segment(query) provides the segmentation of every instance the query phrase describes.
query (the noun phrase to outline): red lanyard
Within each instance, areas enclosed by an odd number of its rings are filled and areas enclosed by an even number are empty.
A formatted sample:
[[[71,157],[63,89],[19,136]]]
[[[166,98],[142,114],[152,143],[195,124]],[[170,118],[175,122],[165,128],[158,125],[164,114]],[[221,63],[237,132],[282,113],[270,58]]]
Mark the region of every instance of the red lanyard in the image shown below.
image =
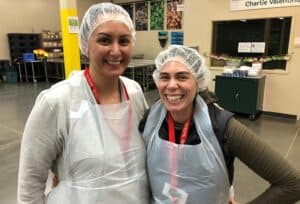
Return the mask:
[[[84,75],[92,91],[94,96],[97,103],[100,104],[100,96],[96,86],[92,78],[91,77],[90,73],[88,68],[87,67],[84,71]],[[129,96],[127,91],[125,87],[122,82],[122,84],[121,85],[123,90],[124,90],[126,98],[126,100],[129,100]]]
[[[173,143],[175,143],[175,132],[174,121],[170,113],[169,112],[168,117],[169,137],[169,141]],[[185,143],[187,139],[189,129],[191,118],[190,116],[189,119],[185,122],[181,133],[180,140],[180,144],[185,144]]]
[[[171,187],[177,187],[177,179],[176,175],[178,164],[178,159],[174,153],[174,150],[175,146],[171,146],[169,153],[169,163],[171,174]],[[168,115],[167,123],[168,121],[168,126],[169,140],[171,143],[175,143],[175,132],[174,121],[170,113]],[[187,139],[189,129],[191,118],[190,116],[189,119],[185,122],[181,133],[180,140],[180,144],[185,144],[185,143]],[[176,201],[172,199],[172,203],[176,203]]]
[[[128,150],[130,140],[131,130],[132,112],[131,105],[129,105],[128,118],[126,126],[127,130],[125,132],[125,143],[122,144],[123,151],[124,151],[126,155]],[[88,68],[87,67],[84,71],[84,75],[92,91],[94,96],[97,103],[98,104],[100,104],[100,96],[97,89],[95,84],[91,76]],[[123,83],[121,83],[122,89],[125,94],[126,100],[129,100],[129,96],[125,86]]]

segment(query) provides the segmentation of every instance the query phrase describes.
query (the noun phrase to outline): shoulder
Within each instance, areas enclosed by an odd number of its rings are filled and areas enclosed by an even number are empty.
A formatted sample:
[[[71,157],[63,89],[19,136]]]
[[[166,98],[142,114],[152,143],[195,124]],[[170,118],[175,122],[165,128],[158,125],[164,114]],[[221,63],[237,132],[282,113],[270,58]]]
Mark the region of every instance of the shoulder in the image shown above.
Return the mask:
[[[224,132],[228,125],[228,121],[232,118],[233,118],[234,114],[233,113],[226,110],[221,107],[216,103],[215,102],[213,103],[208,104],[209,115],[211,119],[212,125],[216,132],[220,134],[220,135],[224,135]],[[218,132],[219,131],[221,132]]]
[[[36,103],[45,101],[50,107],[60,104],[64,104],[69,102],[71,98],[72,93],[74,89],[81,89],[82,85],[80,84],[82,80],[82,76],[83,76],[80,71],[71,75],[70,78],[59,82],[53,85],[48,89],[42,91],[38,96],[36,100]]]
[[[135,81],[126,77],[122,76],[120,78],[124,84],[125,86],[131,102],[132,102],[134,109],[136,112],[139,119],[141,119],[145,111],[148,107],[148,105],[143,93],[143,91],[140,85]]]
[[[152,123],[153,121],[157,121],[159,115],[162,114],[166,114],[166,110],[160,99],[159,99],[148,109],[145,112],[142,119],[140,121],[139,126],[139,130],[142,134],[143,133],[146,126],[149,126],[149,122],[148,124],[149,120],[151,124],[155,126],[158,124],[156,123]],[[152,126],[150,129],[153,128]]]
[[[200,91],[199,94],[206,103],[209,104],[214,103],[218,101],[218,99],[214,92],[212,92],[207,89]]]
[[[133,80],[123,76],[120,77],[120,78],[124,84],[129,94],[133,94],[138,92],[142,93],[142,90],[140,84]]]

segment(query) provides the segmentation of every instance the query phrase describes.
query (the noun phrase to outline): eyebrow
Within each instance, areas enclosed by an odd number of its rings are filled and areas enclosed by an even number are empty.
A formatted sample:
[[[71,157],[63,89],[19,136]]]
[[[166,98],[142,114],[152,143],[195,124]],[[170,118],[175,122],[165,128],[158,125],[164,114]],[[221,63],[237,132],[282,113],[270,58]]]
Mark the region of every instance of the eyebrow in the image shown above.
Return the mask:
[[[175,75],[187,74],[188,75],[191,73],[187,71],[179,71],[181,72],[176,72]],[[168,75],[171,73],[165,72],[160,72],[160,75]]]
[[[113,35],[112,34],[103,32],[100,32],[96,34],[96,37],[103,36],[109,37]],[[125,37],[129,37],[130,39],[131,35],[132,34],[123,34],[125,35],[120,35],[121,38]]]

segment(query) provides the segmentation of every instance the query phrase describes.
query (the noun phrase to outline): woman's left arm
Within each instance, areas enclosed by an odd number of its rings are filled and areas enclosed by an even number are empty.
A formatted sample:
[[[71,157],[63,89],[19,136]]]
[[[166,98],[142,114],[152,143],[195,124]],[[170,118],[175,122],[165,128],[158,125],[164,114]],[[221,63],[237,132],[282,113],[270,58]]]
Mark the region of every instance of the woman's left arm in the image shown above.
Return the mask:
[[[272,204],[293,203],[300,200],[300,172],[290,165],[288,161],[275,151],[268,145],[258,138],[252,131],[235,119],[233,117],[229,122],[225,135],[229,144],[230,152],[241,160],[245,164],[257,174],[264,179],[268,181],[271,185],[266,191],[262,193],[249,203],[261,204],[272,203]]]

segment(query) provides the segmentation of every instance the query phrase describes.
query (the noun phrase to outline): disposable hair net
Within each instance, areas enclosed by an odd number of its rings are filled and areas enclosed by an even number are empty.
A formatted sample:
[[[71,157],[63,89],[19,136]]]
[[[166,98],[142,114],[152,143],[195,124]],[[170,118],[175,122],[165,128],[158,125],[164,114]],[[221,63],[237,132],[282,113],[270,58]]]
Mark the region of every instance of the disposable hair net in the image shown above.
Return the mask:
[[[206,89],[210,81],[210,73],[208,69],[205,64],[205,60],[204,57],[199,54],[195,49],[186,47],[187,46],[175,45],[171,45],[168,49],[163,51],[159,53],[155,60],[156,69],[153,73],[153,78],[156,84],[158,83],[160,71],[167,62],[174,61],[181,63],[187,67],[191,72],[195,78],[197,82],[199,91]]]
[[[88,9],[83,17],[79,32],[79,43],[81,52],[86,56],[88,56],[88,41],[91,35],[96,28],[102,24],[108,21],[118,21],[125,24],[129,29],[131,33],[133,41],[134,43],[135,37],[135,31],[132,20],[126,10],[124,9],[120,6],[112,3],[106,2],[105,3],[101,3],[95,4]]]

